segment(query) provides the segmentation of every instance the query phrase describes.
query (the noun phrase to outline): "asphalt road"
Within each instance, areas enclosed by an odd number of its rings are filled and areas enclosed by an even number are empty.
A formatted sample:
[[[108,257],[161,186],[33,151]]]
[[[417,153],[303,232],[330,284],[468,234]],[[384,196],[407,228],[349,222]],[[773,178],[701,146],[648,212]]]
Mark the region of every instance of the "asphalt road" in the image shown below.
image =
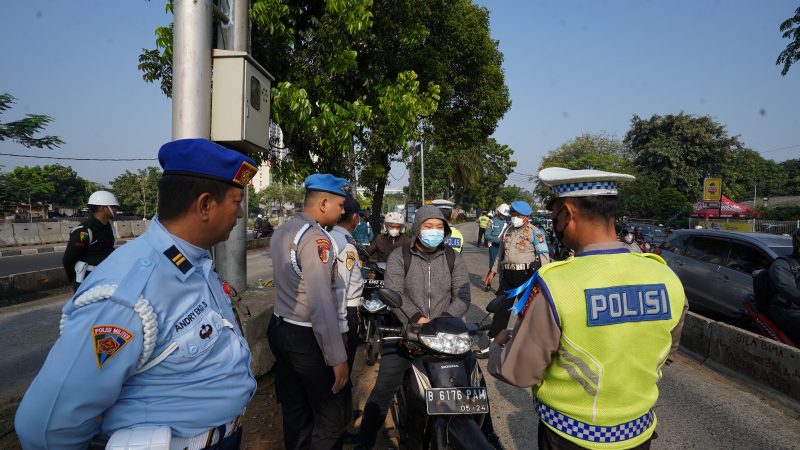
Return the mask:
[[[5,276],[13,274],[37,271],[53,268],[58,268],[62,267],[62,263],[63,251],[61,252],[56,252],[28,255],[10,256],[0,257],[0,276]]]
[[[59,335],[59,324],[62,306],[70,299],[71,294],[58,294],[36,301],[8,307],[0,308],[0,373],[0,405],[20,399],[43,363],[52,345]],[[248,284],[251,285],[261,278],[268,280],[272,278],[272,266],[268,249],[256,249],[247,253]],[[11,259],[19,257],[7,257],[0,260]]]

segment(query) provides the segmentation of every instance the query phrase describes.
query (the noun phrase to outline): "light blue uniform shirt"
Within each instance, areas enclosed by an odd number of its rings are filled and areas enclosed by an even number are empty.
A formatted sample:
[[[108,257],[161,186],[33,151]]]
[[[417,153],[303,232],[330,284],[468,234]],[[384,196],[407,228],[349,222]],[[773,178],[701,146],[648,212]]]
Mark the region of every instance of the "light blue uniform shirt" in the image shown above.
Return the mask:
[[[373,231],[371,227],[367,221],[362,219],[362,220],[356,227],[352,235],[357,243],[361,245],[369,245],[373,238]]]
[[[75,295],[63,308],[62,333],[51,350],[41,370],[26,393],[17,411],[15,429],[24,448],[84,448],[94,435],[109,435],[117,430],[137,425],[169,425],[174,436],[189,437],[229,422],[242,413],[255,392],[256,383],[251,371],[249,347],[240,330],[229,298],[225,293],[208,251],[194,246],[172,235],[154,218],[145,234],[113,252],[86,280]],[[140,374],[137,369],[162,354],[166,348],[176,348],[161,362]],[[142,352],[147,346],[153,349],[146,362]]]

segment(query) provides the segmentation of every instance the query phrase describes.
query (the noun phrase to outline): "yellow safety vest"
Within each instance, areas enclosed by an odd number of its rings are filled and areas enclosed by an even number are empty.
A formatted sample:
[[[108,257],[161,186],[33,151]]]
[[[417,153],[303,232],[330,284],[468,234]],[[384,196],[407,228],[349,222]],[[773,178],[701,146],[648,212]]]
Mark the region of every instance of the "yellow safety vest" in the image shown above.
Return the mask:
[[[445,241],[445,245],[450,247],[457,252],[461,252],[463,245],[463,236],[461,232],[455,227],[451,227],[451,235]]]
[[[653,254],[631,254],[627,248],[589,252],[562,262],[545,265],[539,270],[540,284],[561,329],[560,347],[546,370],[542,382],[533,389],[538,414],[548,427],[563,437],[584,447],[598,449],[625,449],[639,445],[651,437],[657,422],[652,408],[658,397],[657,384],[671,347],[671,331],[679,322],[685,302],[685,294],[681,282],[660,257]]]
[[[479,227],[482,228],[486,228],[491,220],[488,216],[484,215],[483,215],[479,217]]]

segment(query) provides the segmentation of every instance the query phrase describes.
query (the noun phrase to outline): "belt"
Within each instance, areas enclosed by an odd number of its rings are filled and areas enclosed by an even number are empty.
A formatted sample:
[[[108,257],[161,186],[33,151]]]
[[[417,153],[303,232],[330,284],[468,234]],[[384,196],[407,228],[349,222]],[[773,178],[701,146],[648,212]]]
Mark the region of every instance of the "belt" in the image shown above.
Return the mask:
[[[170,443],[170,450],[201,450],[212,446],[218,443],[223,439],[229,437],[238,431],[241,426],[242,416],[240,415],[230,422],[218,427],[208,430],[192,437],[177,437],[173,436]]]
[[[503,268],[507,270],[527,270],[530,268],[530,264],[521,264],[507,263],[503,263]]]
[[[363,300],[363,297],[357,297],[359,298],[351,299],[347,300],[347,302],[346,306],[349,307],[356,307],[360,306]]]
[[[614,426],[591,425],[565,415],[540,402],[538,398],[534,399],[539,418],[552,428],[575,438],[589,442],[606,443],[622,442],[637,437],[646,431],[653,424],[654,416],[652,410],[634,420]]]
[[[310,322],[304,322],[296,321],[280,316],[276,313],[274,313],[274,316],[281,320],[286,322],[292,324],[299,326],[310,328],[312,327],[312,323]]]

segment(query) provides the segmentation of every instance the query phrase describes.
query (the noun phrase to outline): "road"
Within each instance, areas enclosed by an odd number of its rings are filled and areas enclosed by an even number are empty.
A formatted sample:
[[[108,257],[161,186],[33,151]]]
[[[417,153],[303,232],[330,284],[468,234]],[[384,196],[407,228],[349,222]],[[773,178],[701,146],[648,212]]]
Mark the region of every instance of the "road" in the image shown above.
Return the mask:
[[[0,308],[0,372],[0,380],[4,380],[0,387],[0,405],[20,399],[25,390],[40,368],[50,348],[58,336],[59,332],[60,310],[72,294],[58,294],[36,301],[8,307]],[[269,249],[256,249],[247,253],[248,284],[252,285],[258,278],[272,279],[272,268]],[[0,260],[19,258],[19,256],[2,258]]]
[[[63,251],[59,252],[54,252],[28,255],[10,256],[0,257],[0,276],[5,276],[13,274],[37,271],[53,268],[58,268],[62,267],[62,263]]]

